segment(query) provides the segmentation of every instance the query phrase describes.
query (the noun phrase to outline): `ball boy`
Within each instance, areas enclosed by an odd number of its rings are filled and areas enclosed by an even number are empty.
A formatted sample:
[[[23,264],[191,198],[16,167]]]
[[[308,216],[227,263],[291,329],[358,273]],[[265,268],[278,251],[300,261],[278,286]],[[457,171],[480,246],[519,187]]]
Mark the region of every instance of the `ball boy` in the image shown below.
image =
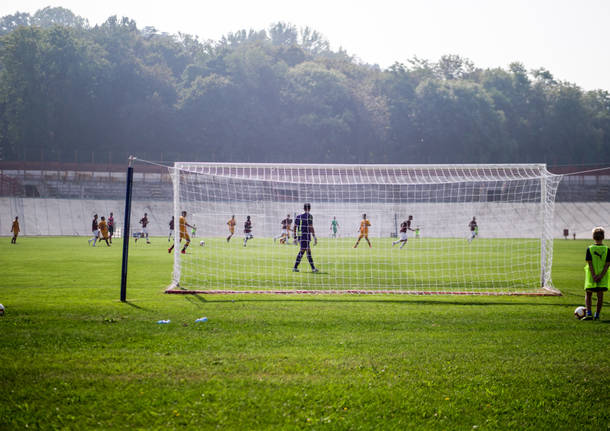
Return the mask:
[[[593,231],[592,236],[595,244],[589,246],[586,253],[585,278],[585,290],[586,294],[585,298],[587,314],[582,320],[599,320],[600,315],[603,303],[603,298],[604,292],[608,290],[609,281],[608,270],[610,266],[610,255],[608,246],[604,245],[603,241],[606,233],[602,227],[596,227]],[[596,292],[597,298],[597,305],[595,314],[592,317],[592,300],[593,292]]]

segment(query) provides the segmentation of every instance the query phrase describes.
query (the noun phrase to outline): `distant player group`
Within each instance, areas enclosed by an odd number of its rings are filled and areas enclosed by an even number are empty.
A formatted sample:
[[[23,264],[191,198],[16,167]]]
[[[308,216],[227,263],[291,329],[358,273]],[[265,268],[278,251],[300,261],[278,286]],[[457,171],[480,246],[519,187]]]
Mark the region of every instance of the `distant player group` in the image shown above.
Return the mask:
[[[279,240],[279,244],[288,244],[292,234],[293,244],[301,246],[295,262],[293,271],[298,272],[298,268],[303,255],[306,254],[313,272],[318,272],[314,264],[310,245],[312,241],[316,245],[317,239],[313,225],[313,217],[310,213],[311,205],[307,202],[304,206],[304,213],[296,216],[294,223],[289,213],[281,222],[281,232],[273,238],[274,242]],[[92,237],[88,240],[89,244],[95,247],[98,240],[104,240],[109,247],[114,233],[114,219],[112,211],[107,221],[103,215],[98,222],[98,214],[94,215],[92,223]],[[191,236],[186,229],[190,227],[193,237],[196,232],[196,226],[187,222],[187,211],[182,211],[179,220],[179,244],[184,240],[180,253],[185,254],[191,242]],[[419,238],[419,228],[412,229],[413,216],[409,215],[400,225],[400,235],[398,240],[392,242],[392,246],[399,244],[401,249],[408,243],[408,231],[415,232]],[[371,249],[373,247],[369,238],[369,228],[373,225],[364,213],[357,232],[359,234],[353,248],[357,248],[360,242],[364,238]],[[149,220],[146,212],[139,222],[141,229],[134,234],[135,242],[140,238],[146,238],[146,244],[150,244],[148,230]],[[254,238],[252,233],[253,223],[249,214],[244,223],[244,235],[243,246],[246,247],[248,241]],[[226,223],[230,232],[226,239],[229,243],[234,235],[237,222],[234,214]],[[468,225],[471,232],[468,243],[478,236],[478,227],[475,216]],[[337,238],[339,227],[338,220],[334,216],[330,225],[331,238]],[[168,243],[174,237],[175,221],[172,215],[169,225]],[[18,216],[16,217],[11,231],[15,234],[11,243],[15,243],[19,230]],[[168,249],[168,253],[172,252],[175,246],[175,242]]]
[[[91,226],[92,236],[88,241],[89,245],[95,247],[98,241],[104,241],[108,247],[112,244],[112,240],[115,230],[115,223],[113,213],[111,211],[107,220],[103,215],[98,219],[98,214],[94,214]],[[149,222],[146,212],[144,215],[139,221],[140,225],[142,226],[140,231],[134,234],[135,242],[140,238],[145,238],[148,245],[150,243],[147,226],[148,226]]]
[[[106,242],[107,246],[111,246],[115,225],[113,214],[111,211],[108,220],[103,215],[98,221],[98,214],[94,214],[91,226],[92,236],[88,241],[89,245],[95,247],[98,240]],[[186,227],[190,228],[194,237],[196,230],[196,226],[188,224],[186,220],[186,211],[182,211],[179,223],[179,241],[185,240],[185,244],[180,252],[184,254],[191,241]],[[278,239],[280,244],[287,244],[291,238],[292,226],[293,221],[289,213],[281,222],[281,232],[273,238],[275,243]],[[414,231],[419,238],[419,228],[414,229],[411,227],[413,216],[409,215],[407,220],[403,221],[400,226],[400,235],[398,240],[392,242],[393,247],[401,242],[401,249],[406,245],[408,238],[408,231]],[[357,248],[361,239],[365,239],[371,249],[372,245],[368,236],[371,224],[364,213],[358,231],[359,235],[353,247]],[[140,238],[146,238],[146,244],[150,244],[148,229],[149,220],[146,212],[139,222],[141,228],[139,232],[134,233],[135,243]],[[243,246],[246,247],[248,241],[254,238],[252,232],[253,226],[251,218],[248,214],[244,226],[244,235]],[[12,236],[11,243],[15,244],[20,231],[19,218],[15,217],[11,229]],[[478,236],[478,227],[475,216],[469,223],[470,232],[469,243]],[[235,215],[226,223],[230,232],[225,241],[229,242],[235,233],[236,222]],[[302,229],[303,218],[296,217],[294,228],[293,241],[295,245],[299,244],[297,228]],[[330,226],[331,238],[337,238],[339,226],[338,220],[334,216]],[[174,235],[174,217],[172,216],[169,225],[168,243]],[[173,244],[167,251],[171,253],[174,248]]]
[[[105,241],[108,247],[112,242],[112,237],[114,234],[114,219],[112,211],[106,222],[106,217],[102,216],[98,222],[98,216],[96,213],[93,218],[91,227],[92,231],[92,237],[88,241],[89,245],[96,246],[97,241]]]

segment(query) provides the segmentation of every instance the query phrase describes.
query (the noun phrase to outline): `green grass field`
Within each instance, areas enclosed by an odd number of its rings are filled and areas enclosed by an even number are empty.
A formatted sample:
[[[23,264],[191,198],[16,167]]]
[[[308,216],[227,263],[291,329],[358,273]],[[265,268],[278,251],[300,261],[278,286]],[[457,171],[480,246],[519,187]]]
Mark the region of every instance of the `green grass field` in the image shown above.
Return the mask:
[[[303,429],[542,430],[610,430],[610,324],[608,296],[600,322],[578,322],[571,313],[583,300],[582,279],[586,241],[556,241],[553,280],[563,297],[355,296],[350,295],[298,296],[248,295],[218,296],[163,294],[170,280],[172,264],[165,239],[155,238],[151,247],[140,242],[130,250],[128,304],[119,302],[120,240],[112,247],[88,247],[86,238],[22,238],[12,247],[9,238],[0,238],[0,302],[6,306],[6,315],[0,319],[0,429]],[[157,325],[158,319],[171,319],[170,325]],[[210,319],[205,323],[193,322],[204,315]]]
[[[312,246],[313,259],[320,272],[313,275],[305,255],[302,260],[299,273],[293,273],[292,269],[298,249],[295,245],[281,245],[268,238],[254,238],[244,248],[242,238],[236,237],[229,243],[223,238],[206,238],[204,247],[199,247],[199,240],[194,240],[188,254],[181,256],[183,263],[181,286],[188,289],[192,288],[242,290],[305,290],[360,289],[418,291],[439,291],[540,292],[540,241],[535,239],[477,239],[470,244],[464,239],[447,239],[429,238],[411,239],[405,248],[393,247],[391,238],[372,238],[372,248],[363,240],[357,249],[353,248],[354,238],[321,239],[317,246]]]

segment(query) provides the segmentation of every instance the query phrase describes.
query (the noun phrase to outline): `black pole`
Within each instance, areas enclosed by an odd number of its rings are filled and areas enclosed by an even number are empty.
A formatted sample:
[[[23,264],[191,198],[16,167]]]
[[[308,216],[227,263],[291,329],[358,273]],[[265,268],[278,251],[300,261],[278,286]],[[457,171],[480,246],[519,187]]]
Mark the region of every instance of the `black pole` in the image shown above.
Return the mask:
[[[134,157],[130,155],[127,173],[126,195],[125,202],[125,214],[123,234],[123,251],[122,264],[121,285],[120,302],[126,302],[126,291],[127,273],[128,255],[130,236],[130,218],[132,194],[133,172],[133,167],[132,165]]]

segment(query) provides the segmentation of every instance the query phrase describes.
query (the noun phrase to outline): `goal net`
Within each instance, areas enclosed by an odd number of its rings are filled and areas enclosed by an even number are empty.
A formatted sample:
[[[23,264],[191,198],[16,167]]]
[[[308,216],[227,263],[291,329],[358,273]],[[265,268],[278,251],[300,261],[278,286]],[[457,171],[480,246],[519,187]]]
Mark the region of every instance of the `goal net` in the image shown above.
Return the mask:
[[[185,228],[192,240],[184,251],[185,239],[174,248],[173,282],[167,293],[365,293],[547,295],[561,294],[552,286],[551,273],[553,245],[552,232],[555,193],[561,177],[549,173],[544,164],[480,165],[329,165],[198,163],[180,162],[170,168],[174,190],[174,214],[178,236],[180,215],[186,210],[186,224],[196,226],[196,231]],[[305,203],[309,203],[317,244],[311,236],[310,248],[314,271],[305,251],[296,273],[295,260],[306,242],[295,241],[293,229],[286,234],[281,223],[285,219],[295,220],[303,212]],[[249,215],[251,224],[251,234],[245,233],[245,223]],[[235,219],[234,236],[230,232],[230,219]],[[366,219],[370,225],[364,233],[361,228]],[[403,235],[409,215],[412,221]]]

